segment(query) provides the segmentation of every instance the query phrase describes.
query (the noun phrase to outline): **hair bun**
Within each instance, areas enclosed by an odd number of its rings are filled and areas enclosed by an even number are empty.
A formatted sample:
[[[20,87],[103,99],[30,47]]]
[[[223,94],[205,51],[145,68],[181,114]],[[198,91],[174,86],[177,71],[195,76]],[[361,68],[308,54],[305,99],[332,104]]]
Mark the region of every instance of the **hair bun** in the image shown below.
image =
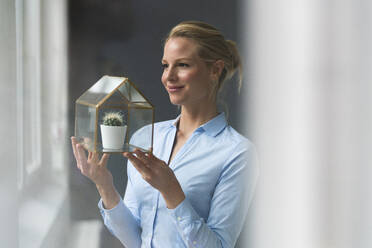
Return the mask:
[[[239,53],[235,42],[231,40],[226,40],[226,43],[230,52],[231,56],[231,70],[235,71],[239,66],[241,62],[240,59]]]
[[[230,52],[231,58],[230,68],[226,68],[227,70],[227,78],[229,79],[234,75],[237,70],[239,71],[239,90],[241,86],[242,76],[242,69],[241,60],[237,46],[235,42],[231,40],[226,40],[226,43],[228,48]]]

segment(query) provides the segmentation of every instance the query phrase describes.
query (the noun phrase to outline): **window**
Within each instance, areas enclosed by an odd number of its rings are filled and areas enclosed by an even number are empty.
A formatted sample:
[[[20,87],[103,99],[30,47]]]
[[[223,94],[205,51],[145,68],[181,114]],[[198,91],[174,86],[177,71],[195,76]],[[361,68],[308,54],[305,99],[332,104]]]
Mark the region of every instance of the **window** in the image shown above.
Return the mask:
[[[18,187],[20,194],[18,228],[19,226],[19,247],[46,247],[52,247],[44,242],[55,242],[65,237],[65,233],[55,230],[70,230],[67,226],[69,220],[67,212],[63,212],[68,205],[67,188],[66,136],[67,130],[67,22],[66,17],[67,1],[15,0],[16,24],[17,88],[17,151]],[[34,225],[38,222],[43,225]]]
[[[19,159],[18,162],[18,183],[20,190],[26,181],[41,168],[41,83],[41,49],[40,0],[32,0],[30,1],[16,0],[16,18],[17,52],[17,94],[18,118],[17,127],[20,133],[17,138]]]

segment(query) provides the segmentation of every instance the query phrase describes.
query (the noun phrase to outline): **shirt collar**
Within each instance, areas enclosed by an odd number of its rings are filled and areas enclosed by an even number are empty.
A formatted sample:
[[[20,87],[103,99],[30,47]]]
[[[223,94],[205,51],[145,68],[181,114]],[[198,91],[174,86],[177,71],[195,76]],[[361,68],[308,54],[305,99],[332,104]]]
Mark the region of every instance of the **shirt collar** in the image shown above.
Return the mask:
[[[177,127],[177,124],[181,116],[182,115],[178,115],[177,118],[172,121],[171,124],[173,127]]]
[[[222,112],[212,119],[202,125],[198,128],[195,130],[205,131],[207,135],[213,136],[214,137],[218,134],[227,126],[227,122],[225,117],[225,113],[223,112]],[[180,114],[178,117],[171,122],[172,127],[177,127],[177,124],[181,116]]]

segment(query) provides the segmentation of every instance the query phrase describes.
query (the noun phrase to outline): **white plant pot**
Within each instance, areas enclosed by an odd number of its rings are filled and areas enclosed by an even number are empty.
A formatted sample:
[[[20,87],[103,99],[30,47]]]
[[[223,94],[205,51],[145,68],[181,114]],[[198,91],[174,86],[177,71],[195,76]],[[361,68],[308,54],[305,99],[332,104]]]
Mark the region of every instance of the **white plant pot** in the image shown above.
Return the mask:
[[[104,149],[122,149],[124,144],[127,126],[126,125],[122,126],[112,126],[100,125],[101,127],[102,144]]]

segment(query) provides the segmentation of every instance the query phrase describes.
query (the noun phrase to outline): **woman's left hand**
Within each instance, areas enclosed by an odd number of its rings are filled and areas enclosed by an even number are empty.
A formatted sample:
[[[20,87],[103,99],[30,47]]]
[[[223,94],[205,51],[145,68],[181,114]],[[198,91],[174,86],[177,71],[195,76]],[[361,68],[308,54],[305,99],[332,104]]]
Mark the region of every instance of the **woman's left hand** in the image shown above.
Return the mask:
[[[126,152],[122,155],[130,160],[130,161],[137,170],[148,183],[155,188],[160,191],[166,203],[168,208],[172,209],[176,207],[185,199],[185,195],[176,177],[173,172],[165,162],[157,158],[150,153],[145,153],[139,150],[140,149],[135,149],[133,153]]]

